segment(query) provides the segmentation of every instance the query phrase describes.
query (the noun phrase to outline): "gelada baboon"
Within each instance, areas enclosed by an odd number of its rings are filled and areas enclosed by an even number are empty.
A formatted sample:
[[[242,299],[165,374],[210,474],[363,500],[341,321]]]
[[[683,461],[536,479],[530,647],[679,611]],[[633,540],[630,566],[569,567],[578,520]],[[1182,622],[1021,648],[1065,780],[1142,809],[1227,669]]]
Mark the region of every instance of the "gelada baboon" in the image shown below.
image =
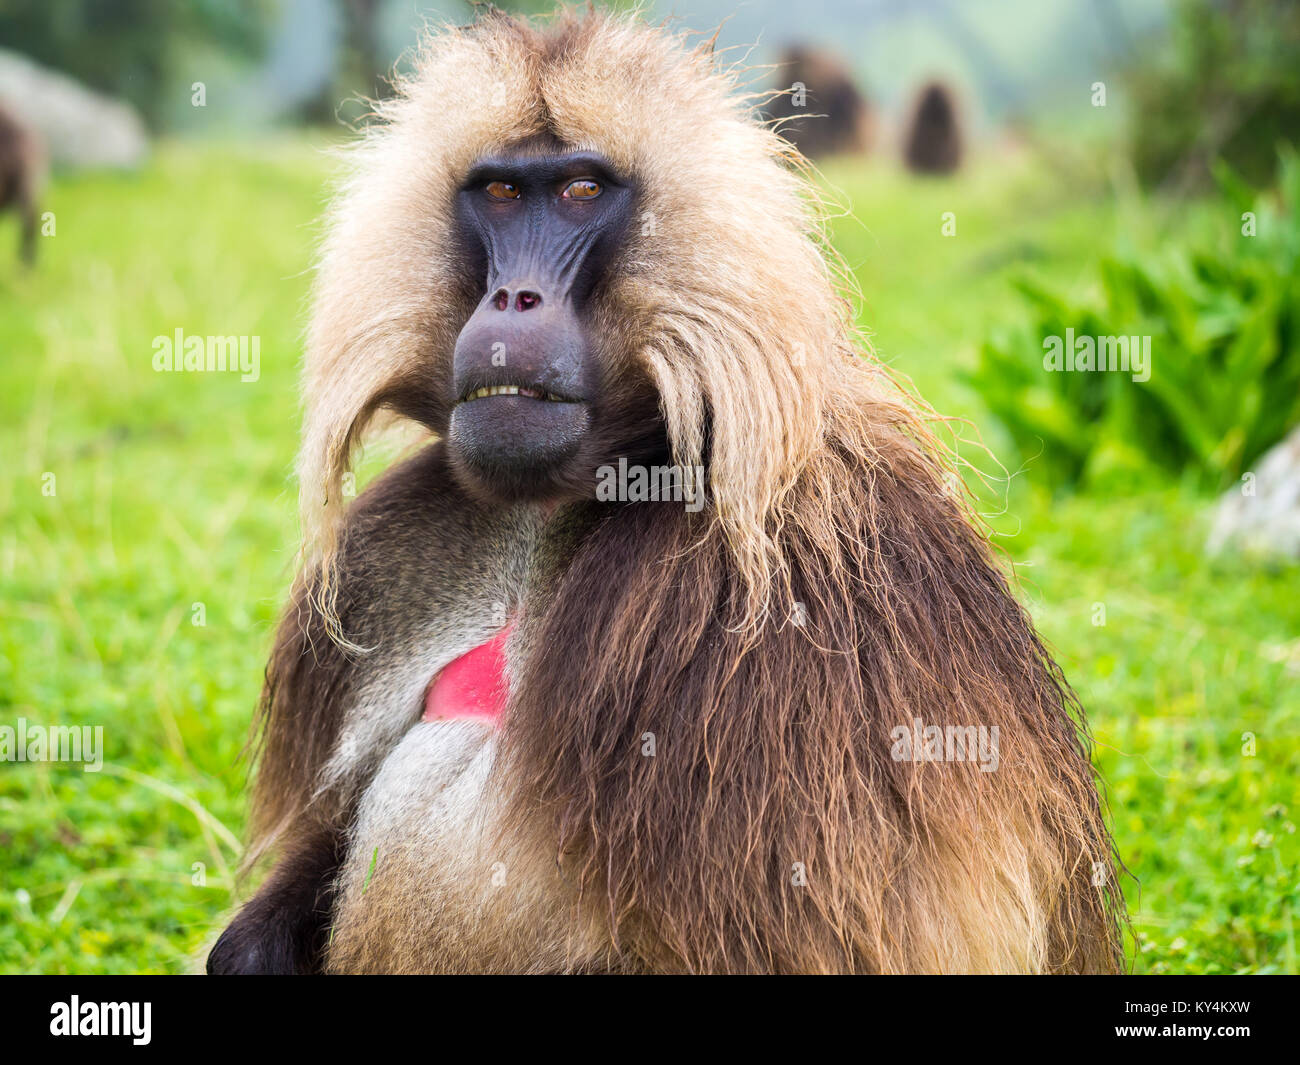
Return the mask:
[[[949,174],[956,170],[962,161],[963,143],[955,96],[952,90],[940,82],[930,82],[919,92],[908,124],[904,152],[905,162],[913,172],[928,174]]]
[[[23,262],[30,265],[35,261],[38,214],[37,209],[37,197],[44,167],[44,152],[36,136],[0,105],[0,214],[11,208],[19,217],[21,230],[20,243],[20,255]]]
[[[534,24],[495,13],[425,41],[413,74],[357,149],[324,246],[309,341],[301,486],[308,555],[268,666],[250,853],[276,852],[279,861],[209,954],[210,972],[747,972],[1096,971],[1118,966],[1116,864],[1069,692],[947,479],[947,467],[920,417],[852,338],[847,302],[837,293],[810,190],[775,133],[755,120],[710,51],[627,17],[590,13]],[[391,468],[353,502],[343,493],[353,450],[382,411],[425,425],[438,439]],[[650,500],[633,499],[631,470],[679,469]],[[626,499],[600,498],[610,468],[627,475]],[[703,493],[668,493],[702,469]]]
[[[833,154],[861,152],[869,148],[871,128],[869,108],[845,66],[834,56],[822,50],[793,45],[785,51],[776,69],[783,90],[766,106],[772,118],[779,119],[777,130],[807,158],[818,158]]]

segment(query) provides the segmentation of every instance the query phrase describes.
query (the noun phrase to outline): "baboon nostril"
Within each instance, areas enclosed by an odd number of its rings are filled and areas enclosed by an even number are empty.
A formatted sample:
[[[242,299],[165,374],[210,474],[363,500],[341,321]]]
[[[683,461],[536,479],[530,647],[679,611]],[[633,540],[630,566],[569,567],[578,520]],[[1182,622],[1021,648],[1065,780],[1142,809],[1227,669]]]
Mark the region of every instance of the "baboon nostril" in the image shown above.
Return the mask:
[[[500,289],[494,294],[492,302],[494,307],[500,311],[505,311],[509,305],[509,295],[505,289]]]
[[[533,309],[541,305],[542,301],[541,295],[535,292],[529,291],[522,291],[518,293],[516,300],[516,309],[521,312]]]

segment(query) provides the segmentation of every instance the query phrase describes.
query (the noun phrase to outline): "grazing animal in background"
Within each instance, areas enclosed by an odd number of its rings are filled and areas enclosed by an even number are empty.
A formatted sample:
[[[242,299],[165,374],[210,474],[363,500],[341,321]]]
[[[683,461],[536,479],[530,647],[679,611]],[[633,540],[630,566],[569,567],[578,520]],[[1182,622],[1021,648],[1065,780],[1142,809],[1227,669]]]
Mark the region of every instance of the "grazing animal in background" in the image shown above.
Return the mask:
[[[20,244],[20,257],[26,265],[35,263],[38,214],[37,199],[44,173],[44,150],[37,136],[4,107],[0,107],[0,213],[11,208],[19,217],[21,229]]]
[[[907,128],[904,150],[905,164],[915,173],[937,175],[951,174],[960,166],[963,154],[963,141],[955,94],[949,87],[938,81],[928,84],[918,93]]]
[[[411,74],[358,147],[322,252],[307,359],[305,433],[299,469],[307,552],[267,670],[250,852],[279,859],[209,954],[209,972],[1111,972],[1121,965],[1116,864],[1073,698],[951,482],[943,450],[879,364],[860,348],[823,245],[815,197],[778,136],[756,120],[709,48],[623,15],[563,13],[542,25],[494,13],[426,39]],[[437,436],[348,502],[344,490],[354,450],[380,413],[412,420]],[[678,470],[639,499],[629,471]],[[613,469],[628,477],[618,499],[601,492]]]
[[[815,159],[839,153],[849,154],[863,152],[870,147],[872,128],[870,108],[844,64],[833,55],[823,50],[802,46],[792,46],[784,52],[777,68],[783,90],[771,100],[768,110],[772,118],[781,120],[775,128],[807,158]]]

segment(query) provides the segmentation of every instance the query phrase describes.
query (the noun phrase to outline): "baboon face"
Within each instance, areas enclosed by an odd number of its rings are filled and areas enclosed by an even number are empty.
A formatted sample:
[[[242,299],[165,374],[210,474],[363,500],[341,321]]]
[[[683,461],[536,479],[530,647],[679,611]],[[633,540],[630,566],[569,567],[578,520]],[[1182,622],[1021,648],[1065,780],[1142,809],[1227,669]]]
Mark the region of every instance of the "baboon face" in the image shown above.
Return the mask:
[[[454,466],[473,489],[500,499],[549,499],[577,494],[594,483],[591,467],[610,460],[631,441],[619,438],[626,402],[611,402],[609,374],[603,366],[594,299],[616,261],[633,210],[634,185],[599,154],[533,142],[477,159],[456,194],[456,220],[469,274],[480,286],[481,298],[457,337],[447,382],[450,415],[446,435]]]

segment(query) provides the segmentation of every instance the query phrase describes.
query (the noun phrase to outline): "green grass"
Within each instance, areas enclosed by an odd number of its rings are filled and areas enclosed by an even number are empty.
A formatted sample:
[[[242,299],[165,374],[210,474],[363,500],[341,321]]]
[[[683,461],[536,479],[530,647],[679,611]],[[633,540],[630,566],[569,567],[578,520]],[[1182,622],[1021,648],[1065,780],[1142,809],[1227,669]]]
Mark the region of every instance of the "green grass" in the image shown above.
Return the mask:
[[[165,145],[141,175],[65,178],[48,195],[58,234],[42,240],[39,270],[22,276],[9,260],[11,222],[0,228],[0,723],[103,725],[106,767],[96,775],[71,765],[0,763],[0,972],[184,971],[229,903],[247,772],[240,759],[276,614],[291,575],[295,529],[291,470],[297,435],[296,377],[309,266],[329,163],[296,140],[271,146]],[[1032,469],[986,503],[1036,616],[1089,710],[1121,850],[1142,889],[1130,885],[1139,972],[1296,971],[1297,843],[1289,809],[1300,767],[1300,570],[1202,560],[1206,500],[1175,485],[1117,499],[1089,496],[1054,503],[1034,487]],[[1080,280],[1108,240],[1153,239],[1186,216],[1136,211],[1127,200],[1019,163],[1006,170],[977,169],[958,181],[915,183],[885,168],[831,167],[827,178],[851,198],[857,220],[838,220],[834,237],[863,289],[863,318],[881,355],[910,377],[940,411],[971,418],[996,449],[1000,438],[956,371],[971,367],[983,332],[1019,311],[1007,278],[1027,266],[1062,284]],[[152,339],[180,327],[188,333],[261,336],[261,379],[152,372]],[[942,212],[956,212],[957,236],[940,235]],[[1256,736],[1254,757],[1241,754],[1245,732]],[[1105,604],[1105,626],[1094,625],[1095,603]],[[41,493],[52,472],[57,494]]]

